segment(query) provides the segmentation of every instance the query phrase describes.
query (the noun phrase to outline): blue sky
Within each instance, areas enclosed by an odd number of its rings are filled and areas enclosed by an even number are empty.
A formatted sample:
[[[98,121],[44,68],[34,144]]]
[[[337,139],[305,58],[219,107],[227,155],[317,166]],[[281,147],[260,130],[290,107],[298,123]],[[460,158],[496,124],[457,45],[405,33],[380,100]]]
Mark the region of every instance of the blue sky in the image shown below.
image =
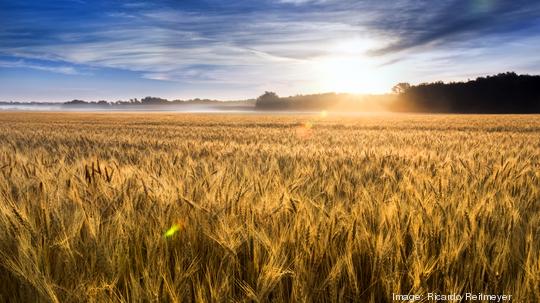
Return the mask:
[[[276,91],[280,96],[331,91],[361,93],[380,93],[389,91],[393,84],[403,81],[414,83],[439,80],[448,81],[460,80],[506,71],[535,74],[540,73],[540,1],[460,0],[420,1],[416,0],[376,1],[298,0],[224,1],[160,0],[150,1],[112,0],[10,1],[0,0],[0,100],[27,101],[64,101],[77,98],[86,100],[139,98],[150,95],[174,99],[200,98],[239,99],[256,97],[266,90]]]

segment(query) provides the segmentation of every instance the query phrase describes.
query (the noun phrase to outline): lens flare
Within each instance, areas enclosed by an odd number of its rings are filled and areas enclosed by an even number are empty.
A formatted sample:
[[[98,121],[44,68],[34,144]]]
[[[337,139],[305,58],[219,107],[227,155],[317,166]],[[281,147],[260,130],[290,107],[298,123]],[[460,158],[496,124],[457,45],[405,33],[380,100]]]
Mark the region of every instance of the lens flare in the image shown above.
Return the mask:
[[[324,110],[320,113],[320,117],[322,118],[326,118],[328,116],[328,112],[325,110]]]
[[[173,236],[182,229],[184,225],[183,224],[182,222],[177,222],[179,223],[174,224],[165,232],[164,236],[165,238],[169,238]]]
[[[313,123],[310,121],[309,121],[302,123],[296,130],[296,134],[299,138],[304,139],[311,137],[312,133]]]

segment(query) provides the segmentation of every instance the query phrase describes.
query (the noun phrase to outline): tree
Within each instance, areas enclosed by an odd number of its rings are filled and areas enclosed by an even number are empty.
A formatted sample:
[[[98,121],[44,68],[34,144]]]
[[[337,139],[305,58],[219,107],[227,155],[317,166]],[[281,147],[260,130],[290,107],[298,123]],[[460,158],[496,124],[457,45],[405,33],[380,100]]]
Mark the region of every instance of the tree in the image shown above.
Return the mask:
[[[146,97],[141,100],[141,103],[145,105],[155,105],[164,104],[168,104],[169,102],[168,100],[156,97],[152,97],[148,96],[150,97]]]
[[[396,84],[392,88],[392,92],[396,94],[400,94],[404,93],[411,88],[411,85],[408,83],[404,82]]]
[[[281,107],[284,103],[278,95],[274,92],[265,91],[265,93],[257,98],[256,103],[256,107],[259,108],[277,108]]]

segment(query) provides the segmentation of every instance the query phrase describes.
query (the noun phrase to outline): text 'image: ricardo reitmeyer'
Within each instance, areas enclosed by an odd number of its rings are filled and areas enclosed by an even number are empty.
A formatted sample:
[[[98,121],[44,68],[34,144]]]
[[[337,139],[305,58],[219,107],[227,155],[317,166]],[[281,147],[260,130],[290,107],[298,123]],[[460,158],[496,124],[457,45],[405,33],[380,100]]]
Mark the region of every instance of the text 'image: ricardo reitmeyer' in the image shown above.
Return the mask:
[[[392,293],[392,301],[406,301],[410,302],[423,301],[449,301],[453,302],[458,301],[476,301],[501,302],[510,301],[513,295],[505,294],[496,294],[474,293],[470,293],[458,294],[454,293],[450,294],[445,294],[433,293],[431,292],[423,295],[417,294],[398,294]]]

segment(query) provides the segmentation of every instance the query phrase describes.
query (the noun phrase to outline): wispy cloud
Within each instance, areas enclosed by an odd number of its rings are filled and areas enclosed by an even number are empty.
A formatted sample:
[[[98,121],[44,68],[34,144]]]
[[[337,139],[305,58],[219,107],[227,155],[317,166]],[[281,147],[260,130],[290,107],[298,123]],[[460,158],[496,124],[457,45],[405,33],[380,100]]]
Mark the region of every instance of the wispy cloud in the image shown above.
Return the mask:
[[[529,41],[540,34],[540,3],[522,0],[464,0],[418,1],[414,0],[382,1],[325,0],[199,1],[95,1],[59,0],[43,2],[21,0],[16,2],[0,3],[0,56],[12,59],[0,62],[2,67],[18,67],[67,74],[81,74],[75,66],[132,71],[145,79],[178,83],[218,84],[257,89],[267,86],[300,86],[317,80],[312,68],[319,61],[332,56],[362,57],[371,54],[375,68],[388,69],[395,65],[403,67],[399,72],[414,62],[406,76],[410,76],[419,64],[433,69],[433,73],[440,73],[442,68],[433,57],[454,56],[463,62],[479,56],[502,58],[493,48],[516,49],[528,54],[533,50],[525,47],[516,47],[512,42]],[[455,61],[455,68],[464,67]]]
[[[92,30],[88,32],[61,30],[54,35],[54,42],[37,44],[29,48],[13,44],[0,47],[1,52],[19,57],[58,60],[91,66],[123,69],[141,72],[145,78],[168,80],[186,81],[185,75],[196,75],[190,81],[221,81],[228,83],[233,75],[239,77],[235,81],[245,81],[252,79],[250,75],[264,69],[267,73],[260,72],[263,82],[273,78],[272,73],[280,71],[282,78],[291,64],[307,64],[309,60],[328,55],[327,46],[335,40],[358,31],[354,25],[323,21],[322,15],[303,22],[293,16],[281,15],[267,15],[263,12],[252,12],[240,18],[237,14],[228,14],[210,15],[197,12],[189,12],[147,8],[142,12],[126,14],[113,14],[114,20],[108,20],[109,27],[105,28],[97,24],[87,24]]]
[[[70,75],[81,75],[84,74],[80,72],[72,66],[57,66],[43,65],[29,62],[25,60],[9,61],[0,60],[0,67],[7,68],[20,68],[31,69],[56,73]]]

